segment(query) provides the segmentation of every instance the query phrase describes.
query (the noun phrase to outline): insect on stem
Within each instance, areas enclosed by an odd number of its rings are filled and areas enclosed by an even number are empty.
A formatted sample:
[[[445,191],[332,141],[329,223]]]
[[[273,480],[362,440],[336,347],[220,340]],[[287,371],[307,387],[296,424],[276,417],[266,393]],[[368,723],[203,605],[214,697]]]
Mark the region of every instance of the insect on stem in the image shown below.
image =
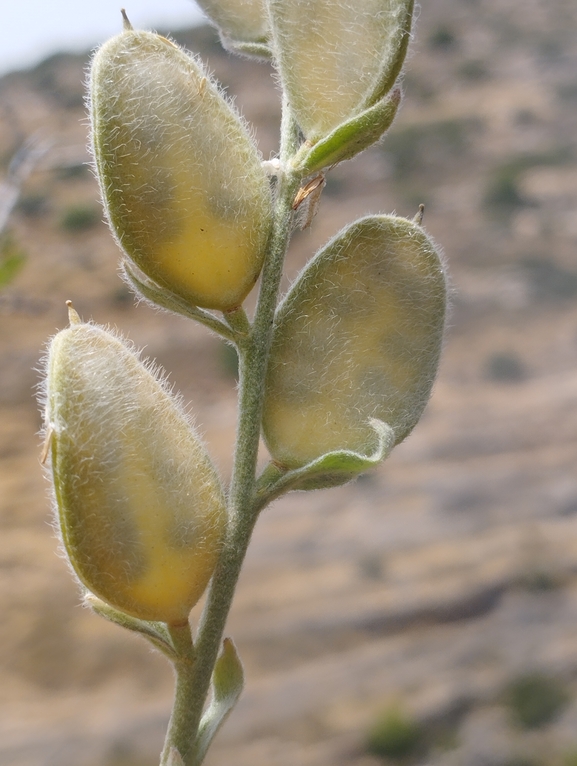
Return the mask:
[[[44,441],[40,457],[40,461],[41,465],[45,465],[49,452],[51,444],[53,433],[54,435],[54,429],[51,424],[47,430]]]
[[[307,203],[304,219],[300,226],[302,230],[307,229],[311,224],[317,212],[322,192],[326,184],[325,175],[322,171],[314,177],[298,190],[292,204],[292,209],[297,210],[303,203]]]

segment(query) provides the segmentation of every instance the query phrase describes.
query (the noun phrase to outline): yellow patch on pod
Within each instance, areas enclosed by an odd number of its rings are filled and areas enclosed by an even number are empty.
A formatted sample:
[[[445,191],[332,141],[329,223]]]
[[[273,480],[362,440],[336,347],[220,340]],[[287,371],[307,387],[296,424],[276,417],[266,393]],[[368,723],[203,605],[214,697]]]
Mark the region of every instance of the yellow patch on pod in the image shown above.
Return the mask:
[[[331,451],[350,450],[367,456],[375,450],[377,436],[369,421],[373,417],[393,428],[396,444],[406,437],[419,419],[428,400],[437,369],[444,329],[446,306],[446,283],[444,270],[434,244],[417,223],[393,216],[371,216],[353,223],[328,243],[305,268],[280,306],[276,318],[265,392],[263,427],[266,444],[275,462],[287,468],[299,468]]]
[[[278,63],[282,82],[297,120],[306,138],[313,144],[343,123],[383,98],[392,87],[402,67],[409,39],[413,9],[413,0],[289,0],[269,0],[269,6],[274,50]]]
[[[272,218],[272,205],[269,182],[252,139],[239,116],[227,102],[197,60],[165,38],[153,33],[127,29],[100,47],[93,60],[90,78],[92,141],[96,167],[108,220],[126,256],[157,284],[196,306],[227,311],[240,305],[260,274]]]
[[[164,380],[144,365],[137,356],[123,341],[97,325],[81,323],[71,310],[71,326],[55,335],[49,347],[46,389],[46,425],[60,530],[68,558],[80,581],[103,601],[137,618],[183,624],[208,584],[219,554],[226,523],[225,503],[220,482],[202,443]]]

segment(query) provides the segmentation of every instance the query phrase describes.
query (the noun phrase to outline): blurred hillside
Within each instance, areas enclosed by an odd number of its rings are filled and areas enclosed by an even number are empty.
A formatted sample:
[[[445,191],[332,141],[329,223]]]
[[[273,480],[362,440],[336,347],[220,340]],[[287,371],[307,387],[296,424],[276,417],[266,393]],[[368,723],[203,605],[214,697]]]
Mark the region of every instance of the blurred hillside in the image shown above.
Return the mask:
[[[296,235],[287,265],[287,282],[320,245],[350,220],[373,211],[412,216],[424,201],[426,228],[445,249],[454,284],[453,311],[439,381],[422,422],[379,470],[342,489],[287,496],[266,512],[257,527],[229,628],[246,666],[247,688],[206,762],[211,766],[372,766],[396,762],[432,766],[569,766],[577,764],[577,40],[577,6],[573,0],[439,0],[423,4],[407,69],[404,106],[385,142],[331,172],[313,228]],[[50,147],[28,179],[10,223],[12,241],[27,257],[16,278],[0,292],[0,696],[0,763],[4,766],[154,766],[173,695],[169,667],[140,641],[78,607],[79,598],[50,529],[47,489],[39,464],[39,417],[33,395],[43,343],[66,322],[64,300],[71,298],[82,317],[114,325],[165,366],[191,406],[223,474],[227,476],[235,422],[234,380],[230,357],[217,339],[187,321],[137,305],[117,275],[117,249],[102,219],[96,183],[87,165],[83,80],[88,58],[57,54],[34,69],[0,78],[0,168],[33,136]],[[264,158],[275,152],[279,118],[278,95],[268,66],[224,54],[211,30],[204,28],[173,35],[203,57],[255,127]]]

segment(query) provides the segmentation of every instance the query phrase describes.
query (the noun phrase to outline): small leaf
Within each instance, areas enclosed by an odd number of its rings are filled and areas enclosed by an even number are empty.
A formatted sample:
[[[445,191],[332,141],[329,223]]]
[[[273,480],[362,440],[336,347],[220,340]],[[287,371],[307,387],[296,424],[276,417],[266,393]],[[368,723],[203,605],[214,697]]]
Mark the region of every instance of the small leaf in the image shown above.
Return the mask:
[[[300,468],[286,471],[272,463],[267,466],[259,479],[257,490],[257,501],[259,510],[273,500],[289,491],[298,490],[313,490],[338,486],[354,479],[361,473],[377,465],[386,458],[394,446],[395,440],[394,431],[387,424],[372,418],[370,424],[378,435],[378,444],[374,454],[367,455],[345,450],[330,452]]]
[[[156,648],[172,660],[177,659],[177,655],[172,644],[165,624],[161,622],[147,621],[138,619],[116,609],[87,591],[84,599],[85,603],[98,615],[119,626],[141,635],[151,642]]]
[[[164,288],[161,288],[145,275],[140,272],[127,258],[121,260],[121,269],[127,281],[139,297],[143,298],[155,307],[164,309],[198,321],[228,340],[235,342],[236,338],[235,332],[211,313],[192,305],[177,295]]]
[[[221,652],[216,662],[213,672],[211,685],[212,699],[201,720],[197,737],[195,750],[196,754],[195,763],[201,763],[213,739],[238,700],[244,685],[244,671],[232,639],[225,637]]]
[[[294,169],[310,174],[356,156],[381,138],[391,125],[396,115],[401,98],[401,91],[396,89],[392,94],[363,112],[340,125],[326,137],[312,146],[305,142],[293,160]]]

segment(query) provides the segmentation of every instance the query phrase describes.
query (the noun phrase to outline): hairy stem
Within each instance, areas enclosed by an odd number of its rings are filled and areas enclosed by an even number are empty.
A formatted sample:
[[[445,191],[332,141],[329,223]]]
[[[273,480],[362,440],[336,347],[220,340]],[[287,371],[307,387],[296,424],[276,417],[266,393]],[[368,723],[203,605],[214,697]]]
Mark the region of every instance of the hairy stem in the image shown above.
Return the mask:
[[[284,259],[292,230],[293,215],[292,204],[301,180],[298,174],[282,171],[278,178],[275,214],[269,246],[263,269],[259,298],[250,335],[239,347],[239,414],[233,471],[229,495],[229,526],[222,553],[211,582],[195,642],[195,662],[191,664],[176,664],[177,684],[174,709],[163,753],[164,760],[172,747],[177,747],[185,766],[199,766],[194,741],[209,690],[212,673],[222,641],[226,621],[242,565],[257,516],[254,504],[257,460],[266,370],[272,335],[272,329]],[[287,159],[296,152],[298,141],[298,131],[285,102],[281,135],[281,167],[288,167]],[[186,712],[178,712],[181,707],[186,707]]]
[[[192,684],[194,676],[193,671],[195,660],[195,655],[190,626],[187,624],[180,627],[169,627],[169,632],[178,657],[174,662],[176,678],[175,697],[164,748],[161,757],[161,766],[168,764],[171,749],[175,748],[180,753],[189,749],[190,732],[195,723],[191,716],[192,712],[188,702],[194,691]]]

